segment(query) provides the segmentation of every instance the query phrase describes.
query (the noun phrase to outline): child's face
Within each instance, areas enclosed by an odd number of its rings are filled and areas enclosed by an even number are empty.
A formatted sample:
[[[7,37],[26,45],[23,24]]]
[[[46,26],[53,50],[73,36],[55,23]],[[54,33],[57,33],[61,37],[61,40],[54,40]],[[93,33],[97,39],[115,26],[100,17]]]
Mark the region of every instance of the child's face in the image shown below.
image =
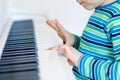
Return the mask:
[[[105,0],[75,0],[86,9],[89,10],[93,9],[104,4]]]

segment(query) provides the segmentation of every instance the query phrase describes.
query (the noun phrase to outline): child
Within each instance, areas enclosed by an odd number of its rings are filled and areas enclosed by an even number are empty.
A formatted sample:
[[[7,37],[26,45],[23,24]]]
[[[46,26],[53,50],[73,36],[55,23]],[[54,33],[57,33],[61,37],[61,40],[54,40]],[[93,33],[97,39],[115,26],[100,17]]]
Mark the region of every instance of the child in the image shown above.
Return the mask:
[[[47,24],[53,28],[63,40],[65,44],[66,45],[60,45],[53,47],[49,48],[51,51],[52,49],[57,50],[63,52],[66,57],[67,58],[69,63],[74,66],[73,68],[73,72],[78,80],[90,80],[88,79],[95,80],[120,80],[120,2],[115,0],[77,0],[78,3],[88,10],[95,9],[94,13],[91,16],[83,32],[81,37],[79,37],[76,35],[74,35],[64,29],[62,25],[60,24],[58,20],[53,21],[51,20],[47,20]]]

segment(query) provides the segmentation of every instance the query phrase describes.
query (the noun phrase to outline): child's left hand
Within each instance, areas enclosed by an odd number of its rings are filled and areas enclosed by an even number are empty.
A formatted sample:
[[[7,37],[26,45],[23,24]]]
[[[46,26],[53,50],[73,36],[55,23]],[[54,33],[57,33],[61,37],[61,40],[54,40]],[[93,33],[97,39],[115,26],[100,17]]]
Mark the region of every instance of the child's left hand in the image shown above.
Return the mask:
[[[59,52],[64,54],[67,59],[69,63],[70,64],[74,66],[78,66],[78,63],[79,59],[82,55],[82,53],[81,53],[74,48],[70,46],[64,45],[57,45],[59,46],[55,46],[48,49],[49,50],[57,50]]]

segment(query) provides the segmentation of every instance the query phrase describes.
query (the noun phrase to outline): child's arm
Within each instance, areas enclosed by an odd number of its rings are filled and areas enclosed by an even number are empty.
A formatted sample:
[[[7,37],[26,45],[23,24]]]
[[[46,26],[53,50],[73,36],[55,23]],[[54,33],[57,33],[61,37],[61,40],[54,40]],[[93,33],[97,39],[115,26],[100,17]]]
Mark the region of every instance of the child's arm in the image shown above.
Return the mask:
[[[87,55],[85,55],[80,58],[78,63],[79,63],[78,67],[79,71],[80,74],[84,76],[89,77],[95,80],[120,80],[120,15],[115,15],[109,22],[107,28],[106,26],[108,33],[108,37],[111,42],[112,42],[113,46],[113,59],[104,59],[101,57],[102,58],[97,58],[93,56]],[[103,56],[104,58],[104,55]]]

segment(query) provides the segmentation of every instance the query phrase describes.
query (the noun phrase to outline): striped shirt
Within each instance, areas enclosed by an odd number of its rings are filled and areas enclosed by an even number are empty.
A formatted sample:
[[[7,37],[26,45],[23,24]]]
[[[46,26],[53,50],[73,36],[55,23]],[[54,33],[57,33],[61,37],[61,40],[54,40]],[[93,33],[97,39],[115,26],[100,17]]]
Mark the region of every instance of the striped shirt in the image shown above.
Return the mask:
[[[80,75],[94,80],[120,80],[120,2],[116,1],[114,2],[104,6],[97,7],[94,12],[91,16],[88,22],[88,23],[85,28],[81,37],[79,39],[77,35],[76,38],[76,42],[74,47],[80,51],[80,52],[84,54],[81,58],[80,56],[79,62],[78,69],[75,69],[75,66],[74,69],[74,73],[78,71]],[[84,80],[82,79],[77,79],[80,80]],[[79,44],[79,45],[76,44],[80,43]]]

